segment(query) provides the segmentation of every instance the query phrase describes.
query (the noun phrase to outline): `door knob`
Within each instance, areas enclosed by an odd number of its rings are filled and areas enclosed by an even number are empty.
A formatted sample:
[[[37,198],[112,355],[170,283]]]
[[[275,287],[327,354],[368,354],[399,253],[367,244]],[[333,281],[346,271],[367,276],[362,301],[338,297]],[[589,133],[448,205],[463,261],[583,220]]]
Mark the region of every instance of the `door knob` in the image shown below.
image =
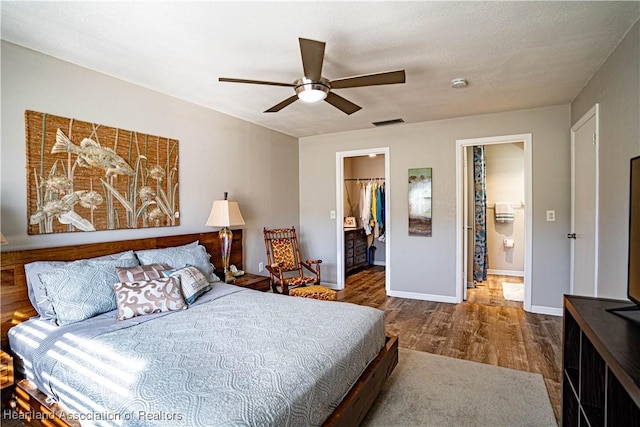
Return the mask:
[[[569,233],[568,235],[567,233],[567,238],[572,239],[576,239],[576,233]]]

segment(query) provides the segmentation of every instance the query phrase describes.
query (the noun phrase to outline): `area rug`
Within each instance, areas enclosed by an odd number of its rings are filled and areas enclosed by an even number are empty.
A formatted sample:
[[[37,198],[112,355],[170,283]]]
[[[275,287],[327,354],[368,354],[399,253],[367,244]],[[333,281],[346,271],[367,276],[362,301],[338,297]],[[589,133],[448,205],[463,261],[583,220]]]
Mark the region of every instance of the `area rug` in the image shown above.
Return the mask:
[[[516,283],[502,282],[503,295],[506,300],[515,301],[524,301],[524,283]]]
[[[541,375],[400,348],[398,365],[386,383],[361,426],[384,426],[420,427],[425,426],[557,426],[553,410]]]

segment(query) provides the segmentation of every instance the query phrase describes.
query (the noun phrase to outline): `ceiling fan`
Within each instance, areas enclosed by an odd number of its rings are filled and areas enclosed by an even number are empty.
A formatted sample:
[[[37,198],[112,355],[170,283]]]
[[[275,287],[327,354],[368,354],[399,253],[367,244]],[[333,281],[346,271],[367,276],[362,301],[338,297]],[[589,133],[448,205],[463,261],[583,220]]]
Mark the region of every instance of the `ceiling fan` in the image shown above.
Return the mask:
[[[304,76],[291,83],[285,83],[220,77],[219,82],[244,83],[291,87],[295,89],[295,94],[265,111],[265,113],[277,112],[299,99],[304,102],[311,103],[325,101],[349,115],[361,109],[358,105],[332,92],[333,89],[339,89],[368,86],[405,83],[405,70],[399,70],[329,80],[321,76],[325,47],[325,43],[309,39],[299,38]]]

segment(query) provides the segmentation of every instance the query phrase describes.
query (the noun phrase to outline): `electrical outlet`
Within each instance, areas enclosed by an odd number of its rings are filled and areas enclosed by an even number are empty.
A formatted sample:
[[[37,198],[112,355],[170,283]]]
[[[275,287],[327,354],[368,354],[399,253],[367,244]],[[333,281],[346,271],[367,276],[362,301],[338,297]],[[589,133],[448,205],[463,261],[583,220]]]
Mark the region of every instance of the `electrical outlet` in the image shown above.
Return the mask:
[[[258,264],[258,268],[259,272],[263,272],[264,270],[264,264],[265,263],[261,262]]]
[[[555,220],[555,210],[547,210],[546,213],[546,221],[550,222],[554,222]]]

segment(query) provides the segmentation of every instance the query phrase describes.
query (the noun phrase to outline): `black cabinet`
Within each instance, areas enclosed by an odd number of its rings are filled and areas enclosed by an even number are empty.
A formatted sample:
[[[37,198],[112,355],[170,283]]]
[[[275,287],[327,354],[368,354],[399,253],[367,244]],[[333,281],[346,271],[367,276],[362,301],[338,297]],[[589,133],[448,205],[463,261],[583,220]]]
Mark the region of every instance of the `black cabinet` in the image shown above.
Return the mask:
[[[347,276],[351,273],[364,266],[367,265],[367,259],[366,255],[367,249],[367,239],[363,228],[358,229],[348,230],[344,230],[345,256],[345,276]]]
[[[640,427],[640,311],[624,313],[621,317],[605,310],[627,306],[630,302],[575,296],[565,296],[564,303],[563,346],[562,426],[631,426]]]

